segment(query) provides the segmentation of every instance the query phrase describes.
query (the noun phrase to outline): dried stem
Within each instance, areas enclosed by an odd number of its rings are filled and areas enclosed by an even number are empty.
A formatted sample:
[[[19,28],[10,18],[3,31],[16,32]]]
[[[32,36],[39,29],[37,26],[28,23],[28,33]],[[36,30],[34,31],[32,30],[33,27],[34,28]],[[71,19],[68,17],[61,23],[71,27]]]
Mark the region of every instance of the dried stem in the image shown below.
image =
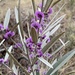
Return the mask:
[[[9,55],[19,67],[28,75],[30,75],[24,68],[13,56],[10,52],[9,54],[9,52],[4,44],[3,43],[3,47],[7,50],[6,51]]]
[[[36,10],[35,6],[35,2],[36,1],[32,0],[32,3],[34,12],[34,14]]]

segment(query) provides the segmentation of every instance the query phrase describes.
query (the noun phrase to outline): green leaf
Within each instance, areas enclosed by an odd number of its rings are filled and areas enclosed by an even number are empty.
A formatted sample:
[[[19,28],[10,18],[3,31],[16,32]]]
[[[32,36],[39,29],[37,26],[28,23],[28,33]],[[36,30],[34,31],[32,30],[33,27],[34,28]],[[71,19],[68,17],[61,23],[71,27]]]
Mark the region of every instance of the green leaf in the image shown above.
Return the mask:
[[[10,14],[11,16],[10,11],[10,9],[8,9],[4,20],[4,24],[2,25],[4,25],[4,29],[8,28],[8,26],[10,19]]]
[[[21,41],[25,52],[26,54],[26,48],[24,43],[24,39],[22,37],[21,28],[20,30],[20,25],[18,25],[18,32],[20,36]],[[18,24],[19,23],[18,12],[17,8],[15,6],[15,13],[16,23]]]
[[[23,40],[24,38],[24,34],[22,22],[21,17],[21,0],[18,0],[18,17],[20,29],[22,36]]]
[[[53,68],[52,64],[51,64],[46,60],[42,57],[37,58],[47,66],[51,68]]]
[[[56,42],[64,33],[63,31],[62,33],[53,38],[42,50],[43,52],[44,53],[50,49]]]
[[[58,71],[57,71],[52,75],[58,75]]]
[[[33,0],[32,1],[32,3],[34,12],[35,14],[36,9],[35,5],[35,1]]]
[[[57,3],[61,1],[62,0],[58,0],[54,2],[51,6],[52,7],[56,5]]]
[[[15,74],[18,75],[18,67],[17,69],[14,63],[12,69]]]
[[[37,72],[36,70],[36,75],[40,75],[38,70]]]
[[[54,68],[49,70],[46,75],[52,75],[64,65],[75,53],[75,49],[74,49],[66,54],[55,63],[57,64],[54,64],[53,68],[54,66]]]
[[[60,34],[53,38],[42,50],[43,52],[44,53],[50,49],[56,42],[64,33],[64,32]],[[35,63],[38,59],[39,58],[35,58],[32,63],[33,66]]]
[[[4,43],[5,39],[4,39],[0,42],[0,46]]]
[[[38,36],[36,30],[33,28],[31,28],[31,32],[30,32],[33,42],[36,44],[38,40]]]
[[[54,0],[47,0],[43,11],[47,12],[48,9],[53,1]]]
[[[9,57],[9,54],[7,53],[6,52],[4,59],[4,61],[7,61]],[[13,48],[11,45],[8,50],[9,53],[11,53],[11,52]]]

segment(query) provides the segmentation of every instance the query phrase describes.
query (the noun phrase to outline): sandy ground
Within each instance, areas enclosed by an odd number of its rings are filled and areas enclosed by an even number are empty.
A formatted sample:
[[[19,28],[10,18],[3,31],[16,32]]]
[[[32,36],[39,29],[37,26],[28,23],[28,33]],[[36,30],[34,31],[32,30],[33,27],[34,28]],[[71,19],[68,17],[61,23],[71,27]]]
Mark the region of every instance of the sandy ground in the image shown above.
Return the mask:
[[[0,3],[0,18],[2,18],[6,12],[8,8],[9,10],[9,8],[13,10],[14,10],[15,6],[19,5],[18,4],[18,0],[1,0]],[[32,5],[31,0],[21,0],[21,9],[24,9],[25,10],[25,14],[26,13],[30,11],[32,11]],[[36,0],[34,1],[38,4],[39,2],[40,1],[42,0],[38,0],[37,3]]]

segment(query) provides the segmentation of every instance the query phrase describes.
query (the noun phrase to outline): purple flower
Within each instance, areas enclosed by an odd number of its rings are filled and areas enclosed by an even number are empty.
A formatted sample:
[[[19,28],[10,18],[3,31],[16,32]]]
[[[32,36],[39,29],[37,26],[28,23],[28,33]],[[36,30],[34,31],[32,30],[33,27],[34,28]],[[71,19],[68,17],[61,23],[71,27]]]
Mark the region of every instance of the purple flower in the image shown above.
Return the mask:
[[[39,7],[42,8],[42,3],[41,4],[40,2]]]
[[[15,73],[11,75],[17,75]]]
[[[26,41],[26,45],[29,49],[30,52],[33,52],[34,50],[33,45],[34,47],[34,44],[31,37],[29,38],[27,38]]]
[[[35,62],[36,66],[39,62],[37,61]]]
[[[32,52],[29,56],[30,60],[31,59],[35,57],[33,53]]]
[[[26,39],[26,43],[33,43],[32,38],[33,37],[30,37]]]
[[[1,64],[5,61],[4,60],[2,57],[0,60],[0,64]]]
[[[10,31],[6,33],[5,32],[4,39],[9,39],[7,38],[12,37],[16,34],[14,32]]]
[[[49,10],[48,14],[51,14],[52,12],[52,8],[49,8]]]
[[[43,20],[44,18],[44,13],[40,11],[36,11],[35,14],[36,18],[39,20]]]
[[[46,35],[44,35],[39,38],[42,40],[46,38]]]
[[[37,43],[37,45],[40,49],[41,48],[42,42],[38,42],[40,43]]]
[[[0,30],[2,30],[4,28],[2,24],[0,24]]]
[[[31,25],[31,27],[35,28],[37,32],[38,30],[39,29],[41,25],[37,22],[33,22]]]
[[[39,57],[43,56],[43,54],[42,50],[37,50],[37,56]]]
[[[20,43],[16,43],[14,46],[14,48],[22,47],[22,44]]]
[[[49,43],[50,42],[50,38],[49,37],[46,41],[46,43]]]
[[[31,23],[35,22],[35,21],[34,17],[31,21]]]
[[[28,67],[28,72],[31,72],[31,67]]]
[[[44,70],[43,75],[46,75],[47,71],[45,71]]]
[[[44,57],[51,58],[51,54],[50,53],[46,53],[45,52]]]

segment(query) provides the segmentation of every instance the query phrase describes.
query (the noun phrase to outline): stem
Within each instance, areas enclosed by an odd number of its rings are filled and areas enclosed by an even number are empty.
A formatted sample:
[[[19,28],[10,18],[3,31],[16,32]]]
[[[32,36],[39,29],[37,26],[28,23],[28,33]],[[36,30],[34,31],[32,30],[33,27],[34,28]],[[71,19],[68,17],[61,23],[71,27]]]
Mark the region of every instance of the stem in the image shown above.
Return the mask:
[[[34,75],[34,71],[32,67],[32,63],[29,57],[29,53],[27,48],[26,50],[27,52],[27,56],[29,60],[29,61],[33,74]]]
[[[42,0],[42,4],[41,11],[43,11],[44,0]]]
[[[20,28],[21,30],[22,38],[24,38],[23,31],[23,25],[21,23],[21,14],[20,7],[21,3],[20,5],[21,1],[22,0],[19,0],[18,7],[18,15]]]
[[[13,43],[16,44],[16,42],[11,38],[10,38]],[[20,50],[24,52],[21,48],[17,45]]]
[[[11,68],[6,65],[7,64],[2,63],[3,65],[11,71],[13,72]]]
[[[35,6],[35,2],[36,1],[32,0],[33,10],[34,8],[34,14],[36,10]]]
[[[29,75],[29,74],[19,62],[15,59],[11,53],[9,53],[9,52],[4,44],[3,43],[3,47],[7,50],[6,51],[9,55],[19,67],[28,75]]]
[[[18,23],[11,29],[11,31],[15,31],[13,30],[20,24]]]

